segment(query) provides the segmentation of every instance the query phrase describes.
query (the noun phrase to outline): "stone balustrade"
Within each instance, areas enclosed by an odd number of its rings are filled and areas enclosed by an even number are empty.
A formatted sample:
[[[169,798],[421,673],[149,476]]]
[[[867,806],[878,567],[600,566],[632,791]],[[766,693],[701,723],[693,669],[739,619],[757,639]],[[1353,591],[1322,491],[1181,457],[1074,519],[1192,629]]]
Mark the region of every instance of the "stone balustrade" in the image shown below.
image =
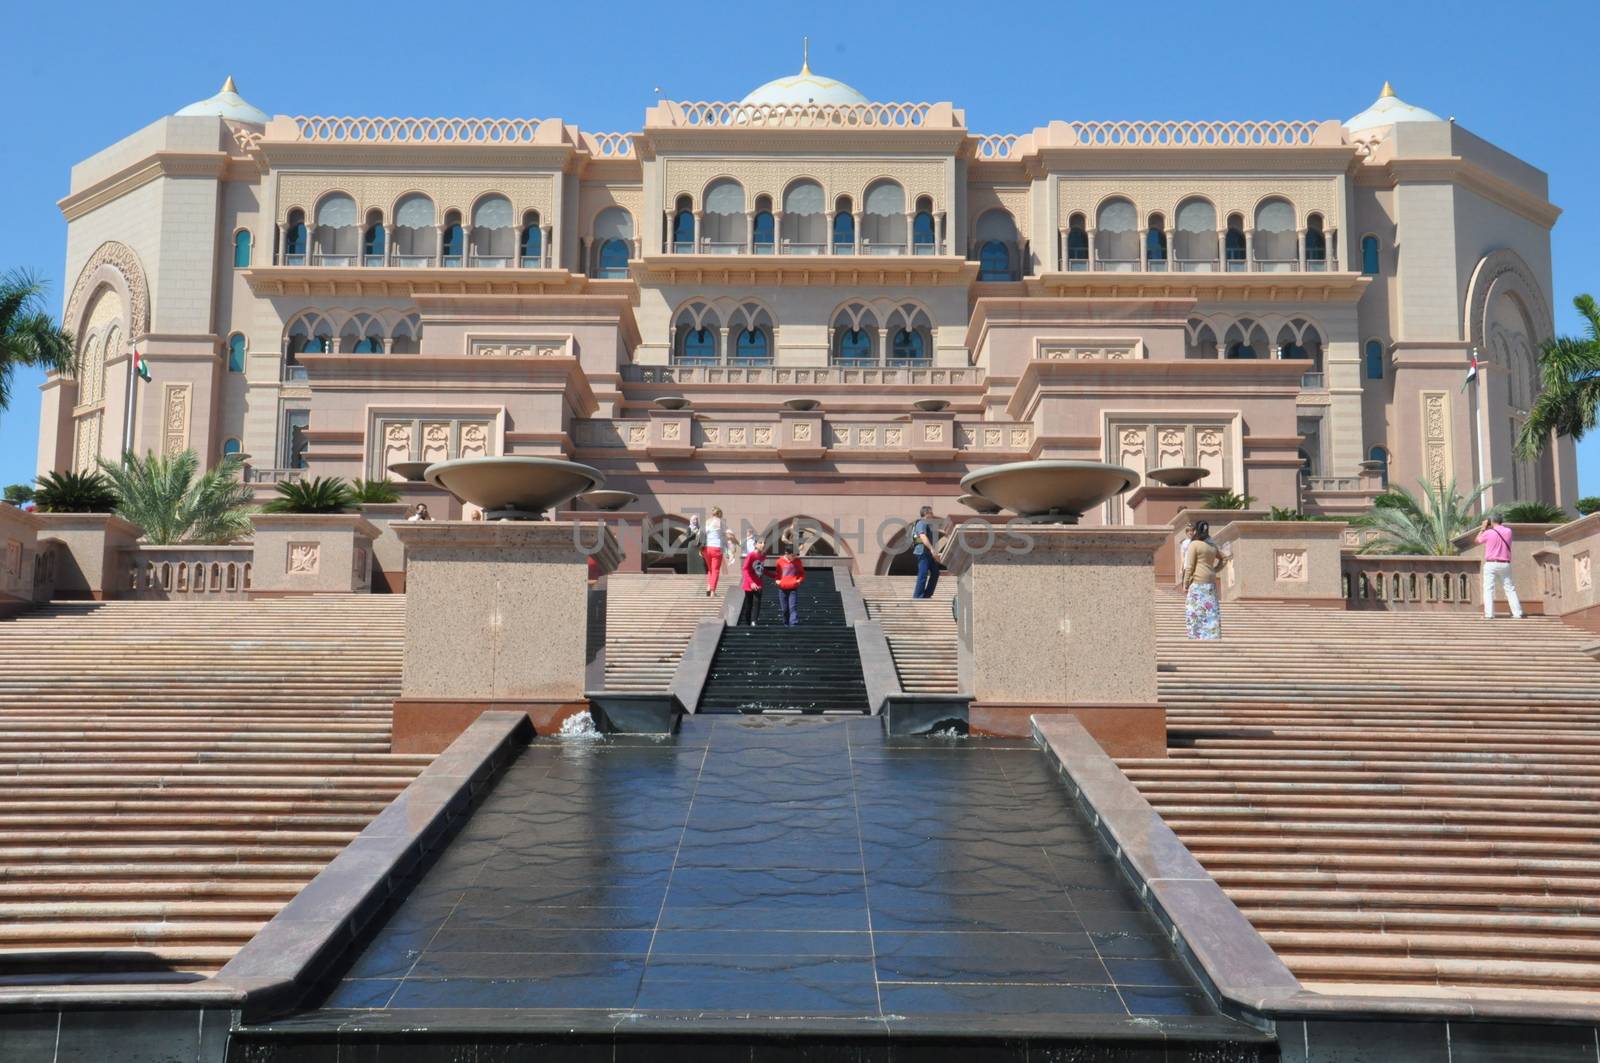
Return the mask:
[[[985,370],[976,367],[906,366],[897,365],[863,366],[848,365],[800,366],[718,364],[714,365],[625,365],[621,369],[623,383],[686,385],[729,384],[766,385],[912,386],[921,387],[954,386],[979,387],[985,383]]]
[[[578,447],[662,452],[662,456],[689,457],[698,451],[767,450],[778,452],[793,444],[817,448],[817,456],[829,451],[882,453],[908,455],[933,449],[953,455],[968,452],[1001,455],[1028,454],[1035,441],[1035,426],[1030,422],[957,421],[948,415],[908,415],[905,419],[828,420],[816,413],[805,419],[813,423],[804,438],[787,438],[782,430],[789,413],[774,414],[769,417],[720,420],[701,419],[686,411],[657,411],[648,419],[596,419],[577,422],[573,431]]]
[[[1463,610],[1480,608],[1479,598],[1481,593],[1480,562],[1470,557],[1452,556],[1346,554],[1341,561],[1342,592],[1347,609],[1404,610]]]
[[[252,584],[254,549],[251,545],[202,545],[188,544],[164,546],[140,544],[120,550],[120,570],[122,577],[115,595],[126,599],[147,600],[197,599],[222,600],[247,598]]]

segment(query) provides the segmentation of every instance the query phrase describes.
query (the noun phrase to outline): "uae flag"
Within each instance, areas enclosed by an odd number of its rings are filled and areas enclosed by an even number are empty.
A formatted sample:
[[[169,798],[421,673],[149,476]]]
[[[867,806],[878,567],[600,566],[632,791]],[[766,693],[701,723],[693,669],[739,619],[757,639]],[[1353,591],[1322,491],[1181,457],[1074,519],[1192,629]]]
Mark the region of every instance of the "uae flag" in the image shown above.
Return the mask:
[[[136,348],[133,353],[133,364],[134,372],[137,377],[147,382],[151,380],[151,376],[147,362]]]
[[[1468,386],[1476,380],[1479,370],[1478,354],[1476,348],[1473,348],[1470,355],[1470,362],[1468,370],[1462,386],[1462,390],[1464,393]]]

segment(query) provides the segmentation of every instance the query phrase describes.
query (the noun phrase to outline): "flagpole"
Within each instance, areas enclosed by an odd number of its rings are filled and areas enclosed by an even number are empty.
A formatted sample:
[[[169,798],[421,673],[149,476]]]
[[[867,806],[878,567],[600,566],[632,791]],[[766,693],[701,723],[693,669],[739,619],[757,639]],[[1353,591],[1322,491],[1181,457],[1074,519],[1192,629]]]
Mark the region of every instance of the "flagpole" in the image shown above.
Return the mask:
[[[1477,481],[1474,488],[1487,483],[1486,460],[1483,444],[1481,391],[1483,371],[1478,360],[1478,348],[1472,347],[1472,355],[1474,370],[1472,381],[1472,412],[1473,446],[1475,453],[1477,472]]]
[[[125,407],[125,421],[122,454],[118,454],[118,460],[133,450],[133,421],[135,402],[136,381],[135,364],[137,360],[136,345],[130,345],[127,379],[127,395]]]

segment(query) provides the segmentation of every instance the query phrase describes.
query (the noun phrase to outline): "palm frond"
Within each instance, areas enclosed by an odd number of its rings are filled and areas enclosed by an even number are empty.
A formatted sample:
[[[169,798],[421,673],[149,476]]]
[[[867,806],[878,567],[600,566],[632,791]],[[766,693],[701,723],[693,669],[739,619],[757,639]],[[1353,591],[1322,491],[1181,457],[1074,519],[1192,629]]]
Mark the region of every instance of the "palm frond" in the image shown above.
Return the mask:
[[[199,459],[192,449],[169,457],[152,453],[141,459],[129,451],[118,465],[101,461],[101,468],[112,481],[120,497],[119,515],[143,528],[148,541],[159,546],[182,542],[205,543],[228,542],[251,534],[249,517],[250,489],[238,480],[241,462],[231,458],[197,478]]]
[[[56,372],[70,373],[76,370],[76,344],[71,334],[56,324],[44,307],[45,282],[25,271],[13,271],[0,277],[0,409],[8,408],[10,402],[12,379],[17,366],[33,366]]]

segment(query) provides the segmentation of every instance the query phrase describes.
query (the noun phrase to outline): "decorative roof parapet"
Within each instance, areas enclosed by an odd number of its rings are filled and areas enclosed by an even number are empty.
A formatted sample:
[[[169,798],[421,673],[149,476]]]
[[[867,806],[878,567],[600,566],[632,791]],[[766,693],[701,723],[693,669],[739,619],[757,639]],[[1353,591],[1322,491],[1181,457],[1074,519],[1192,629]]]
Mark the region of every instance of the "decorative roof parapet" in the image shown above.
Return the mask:
[[[616,132],[602,133],[581,132],[580,137],[581,143],[591,156],[598,158],[636,158],[637,154],[634,143],[634,138],[637,134],[632,132],[620,133]]]
[[[1085,147],[1193,147],[1206,148],[1236,146],[1244,147],[1333,146],[1344,143],[1341,124],[1336,121],[1284,120],[1259,121],[1077,121],[1051,124],[1053,133],[1058,125],[1064,125],[1071,135],[1069,143]]]
[[[410,144],[491,144],[524,145],[565,143],[564,124],[559,119],[382,117],[350,116],[278,116],[268,127],[266,139],[325,143]]]
[[[854,129],[959,129],[964,127],[963,114],[948,103],[881,102],[842,104],[791,103],[691,102],[661,101],[647,112],[646,129],[671,128],[728,128],[849,130]]]

